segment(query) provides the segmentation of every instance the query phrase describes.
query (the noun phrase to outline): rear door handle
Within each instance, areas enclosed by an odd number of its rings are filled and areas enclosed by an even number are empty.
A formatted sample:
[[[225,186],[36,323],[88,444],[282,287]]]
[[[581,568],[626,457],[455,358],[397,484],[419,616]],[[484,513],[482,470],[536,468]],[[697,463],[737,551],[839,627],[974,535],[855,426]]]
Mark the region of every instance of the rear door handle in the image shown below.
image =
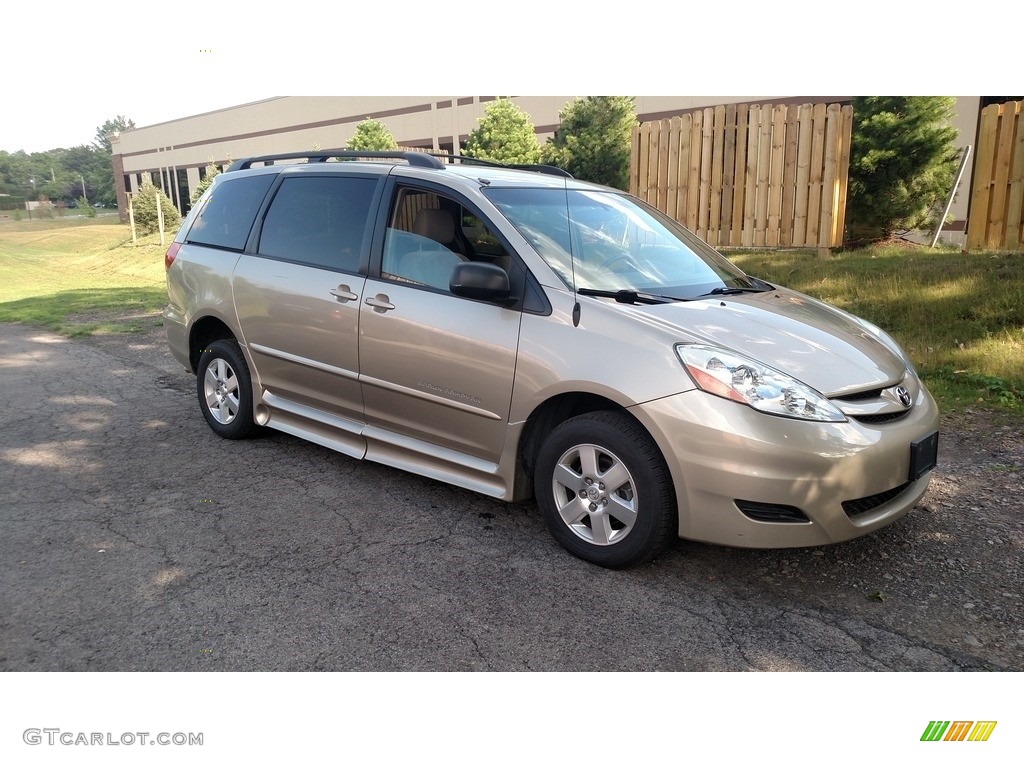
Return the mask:
[[[353,301],[358,299],[357,294],[353,293],[348,285],[344,284],[340,284],[336,289],[331,289],[330,294],[343,301]]]
[[[388,296],[384,294],[379,293],[374,297],[365,299],[366,304],[374,308],[374,311],[382,313],[396,308],[390,301]]]

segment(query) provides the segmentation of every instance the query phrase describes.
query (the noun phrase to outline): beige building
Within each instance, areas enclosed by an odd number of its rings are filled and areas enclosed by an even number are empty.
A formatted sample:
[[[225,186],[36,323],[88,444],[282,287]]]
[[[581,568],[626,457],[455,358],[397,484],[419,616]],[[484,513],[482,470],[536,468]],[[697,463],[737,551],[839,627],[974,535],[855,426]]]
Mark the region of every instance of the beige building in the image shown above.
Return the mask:
[[[126,131],[111,137],[119,209],[126,215],[127,193],[136,192],[146,176],[164,190],[184,213],[189,207],[189,196],[204,175],[209,162],[222,166],[230,160],[257,155],[343,147],[353,134],[358,123],[368,117],[383,121],[401,146],[456,153],[483,115],[486,103],[497,98],[492,96],[336,97],[286,96],[267,99]],[[728,103],[771,103],[850,102],[849,96],[760,97],[746,96],[723,97],[641,96],[634,99],[640,121],[661,119],[705,107]],[[542,142],[557,129],[559,112],[573,96],[516,96],[511,99],[529,115]],[[1003,97],[958,97],[955,125],[960,133],[957,146],[975,145],[980,107]],[[970,174],[969,166],[952,211],[956,222],[947,228],[947,240],[961,236],[968,209]]]

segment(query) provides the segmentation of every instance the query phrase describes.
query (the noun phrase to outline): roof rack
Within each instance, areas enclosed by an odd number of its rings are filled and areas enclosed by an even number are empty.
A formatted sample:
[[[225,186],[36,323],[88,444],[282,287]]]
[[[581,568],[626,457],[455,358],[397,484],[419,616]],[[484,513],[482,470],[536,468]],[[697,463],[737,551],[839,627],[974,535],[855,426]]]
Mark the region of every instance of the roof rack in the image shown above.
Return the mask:
[[[238,160],[232,163],[227,171],[247,170],[255,163],[281,160],[306,159],[309,163],[324,162],[332,158],[369,158],[404,159],[411,165],[439,169],[443,169],[443,164],[431,154],[419,152],[383,151],[368,151],[341,149],[330,149],[301,152],[283,153],[249,157]]]
[[[449,163],[459,162],[498,168],[530,171],[567,178],[573,178],[571,174],[559,167],[542,164],[507,164],[461,155],[446,153],[403,151],[369,151],[342,149],[333,149],[273,154],[249,157],[234,161],[227,171],[248,170],[255,163],[282,160],[306,159],[308,163],[319,163],[334,158],[367,159],[390,159],[405,160],[409,165],[440,170],[444,168],[444,160]]]
[[[554,166],[543,164],[506,164],[463,155],[455,155],[443,153],[424,153],[431,157],[451,161],[455,161],[492,167],[536,172],[568,178],[574,178],[571,174],[563,169]]]

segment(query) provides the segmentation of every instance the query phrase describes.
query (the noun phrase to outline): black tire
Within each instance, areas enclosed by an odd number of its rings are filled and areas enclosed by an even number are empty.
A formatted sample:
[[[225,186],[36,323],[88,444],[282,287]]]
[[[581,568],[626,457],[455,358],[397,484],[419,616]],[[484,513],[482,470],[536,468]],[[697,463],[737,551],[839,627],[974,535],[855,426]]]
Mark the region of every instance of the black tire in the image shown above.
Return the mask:
[[[564,548],[581,559],[609,568],[622,568],[653,559],[677,534],[677,513],[673,487],[668,469],[654,441],[638,422],[625,415],[609,411],[584,414],[567,420],[553,430],[539,451],[534,476],[534,485],[537,502],[552,535]]]
[[[222,339],[209,344],[202,352],[197,369],[197,393],[202,414],[212,430],[222,438],[231,439],[243,439],[254,435],[259,429],[253,418],[253,399],[251,378],[246,360],[235,339]]]

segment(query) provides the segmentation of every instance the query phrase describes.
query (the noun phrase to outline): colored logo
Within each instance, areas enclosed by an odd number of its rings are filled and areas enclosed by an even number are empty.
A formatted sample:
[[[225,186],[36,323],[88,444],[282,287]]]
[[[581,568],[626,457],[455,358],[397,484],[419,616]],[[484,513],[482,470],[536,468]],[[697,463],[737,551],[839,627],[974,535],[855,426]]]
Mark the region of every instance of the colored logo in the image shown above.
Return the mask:
[[[987,741],[997,724],[997,721],[930,721],[920,740],[925,741]]]

